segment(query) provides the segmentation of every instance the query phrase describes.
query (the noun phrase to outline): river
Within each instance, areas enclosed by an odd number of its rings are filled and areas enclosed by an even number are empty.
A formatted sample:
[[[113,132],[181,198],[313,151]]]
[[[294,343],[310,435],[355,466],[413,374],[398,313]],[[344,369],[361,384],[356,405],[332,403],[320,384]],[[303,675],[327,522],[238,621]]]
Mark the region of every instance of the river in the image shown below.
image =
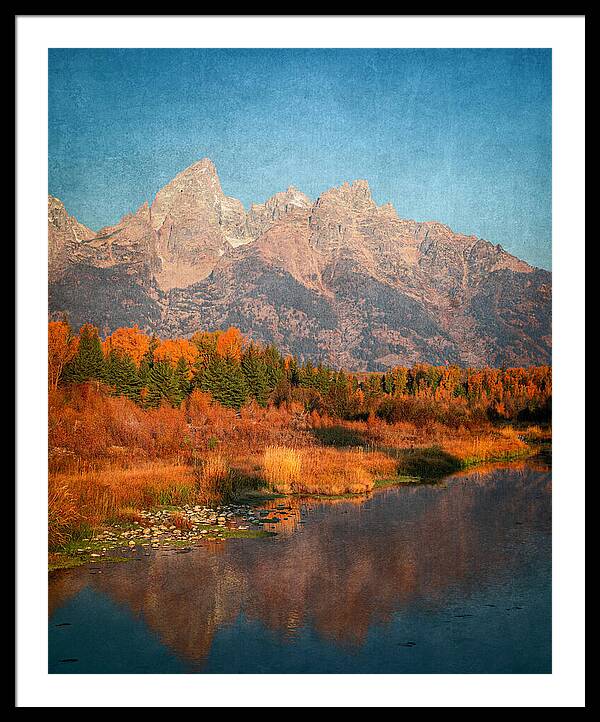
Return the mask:
[[[483,467],[449,477],[434,485],[397,486],[380,489],[363,499],[290,501],[274,537],[205,542],[188,553],[159,549],[128,562],[85,566],[49,574],[49,672],[57,673],[551,673],[551,471],[542,461]]]

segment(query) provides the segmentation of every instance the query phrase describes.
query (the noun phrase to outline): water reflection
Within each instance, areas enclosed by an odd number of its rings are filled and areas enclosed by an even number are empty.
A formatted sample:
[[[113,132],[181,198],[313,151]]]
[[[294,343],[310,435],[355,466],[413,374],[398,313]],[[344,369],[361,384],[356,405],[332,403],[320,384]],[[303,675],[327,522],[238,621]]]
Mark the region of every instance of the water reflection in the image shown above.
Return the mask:
[[[85,656],[77,647],[77,627],[87,623],[78,610],[77,598],[91,590],[117,604],[135,620],[143,620],[149,632],[188,666],[186,671],[419,671],[494,671],[549,671],[551,481],[548,467],[524,464],[496,467],[451,477],[438,485],[387,488],[361,500],[285,502],[285,510],[270,505],[279,519],[276,538],[209,543],[185,555],[166,550],[131,563],[102,567],[100,574],[86,568],[57,572],[50,577],[50,671],[79,671],[76,664],[67,670],[52,663],[62,655]],[[437,642],[426,656],[423,641],[412,649],[401,633],[405,628]],[[405,670],[397,648],[405,644],[418,663]],[[66,632],[53,626],[66,615],[75,620]],[[461,644],[468,651],[465,670],[459,668]],[[513,669],[496,669],[499,660]],[[250,644],[256,651],[255,656],[245,654]],[[108,660],[99,671],[112,671]]]

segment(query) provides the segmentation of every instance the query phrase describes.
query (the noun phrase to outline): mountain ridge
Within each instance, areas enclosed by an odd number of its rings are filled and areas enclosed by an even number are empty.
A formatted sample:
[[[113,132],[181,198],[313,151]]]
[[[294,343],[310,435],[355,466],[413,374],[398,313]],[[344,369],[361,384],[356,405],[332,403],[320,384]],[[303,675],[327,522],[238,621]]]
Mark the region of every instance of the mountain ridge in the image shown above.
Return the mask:
[[[90,320],[106,332],[132,322],[156,334],[189,335],[199,329],[235,325],[258,342],[278,344],[284,351],[357,370],[382,369],[392,365],[422,361],[468,365],[529,365],[551,361],[551,272],[533,267],[483,238],[456,233],[439,221],[419,222],[400,218],[391,203],[376,205],[367,180],[355,180],[327,190],[313,201],[293,185],[246,210],[241,202],[224,194],[215,165],[206,157],[179,173],[156,194],[154,200],[95,234],[69,215],[60,201],[49,201],[49,313],[67,312],[75,326]],[[83,284],[88,291],[84,300],[77,291]]]

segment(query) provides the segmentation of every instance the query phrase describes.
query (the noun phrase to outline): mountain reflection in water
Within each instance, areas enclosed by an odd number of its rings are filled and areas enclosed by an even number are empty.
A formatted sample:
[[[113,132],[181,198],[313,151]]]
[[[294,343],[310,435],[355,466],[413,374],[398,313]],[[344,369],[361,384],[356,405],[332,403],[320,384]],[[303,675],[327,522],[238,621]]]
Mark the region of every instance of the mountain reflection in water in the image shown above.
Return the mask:
[[[53,672],[550,672],[551,638],[551,479],[549,467],[527,463],[486,468],[449,477],[436,485],[389,487],[364,498],[329,501],[285,500],[286,510],[270,504],[281,520],[274,527],[277,537],[206,543],[186,554],[163,550],[127,563],[64,570],[50,574],[49,669]]]

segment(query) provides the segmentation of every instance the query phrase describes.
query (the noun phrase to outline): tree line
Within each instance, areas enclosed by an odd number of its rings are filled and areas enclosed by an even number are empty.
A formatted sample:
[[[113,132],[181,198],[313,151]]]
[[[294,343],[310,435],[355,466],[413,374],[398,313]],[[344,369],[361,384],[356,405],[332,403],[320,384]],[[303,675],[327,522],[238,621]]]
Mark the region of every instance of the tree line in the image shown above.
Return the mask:
[[[75,335],[65,321],[51,321],[48,327],[48,380],[51,391],[64,385],[94,381],[104,385],[114,394],[128,397],[143,407],[154,408],[166,403],[177,408],[196,388],[208,393],[220,404],[237,410],[252,401],[262,407],[294,401],[302,403],[306,409],[349,420],[366,419],[373,413],[391,422],[402,420],[416,405],[407,406],[408,400],[475,410],[494,418],[548,420],[551,412],[551,370],[550,366],[473,369],[450,365],[438,366],[419,364],[410,367],[398,366],[381,373],[352,373],[282,355],[274,345],[263,346],[247,340],[237,327],[211,332],[199,331],[190,338],[163,339],[143,333],[137,326],[117,329],[103,340],[95,326],[86,323]]]

